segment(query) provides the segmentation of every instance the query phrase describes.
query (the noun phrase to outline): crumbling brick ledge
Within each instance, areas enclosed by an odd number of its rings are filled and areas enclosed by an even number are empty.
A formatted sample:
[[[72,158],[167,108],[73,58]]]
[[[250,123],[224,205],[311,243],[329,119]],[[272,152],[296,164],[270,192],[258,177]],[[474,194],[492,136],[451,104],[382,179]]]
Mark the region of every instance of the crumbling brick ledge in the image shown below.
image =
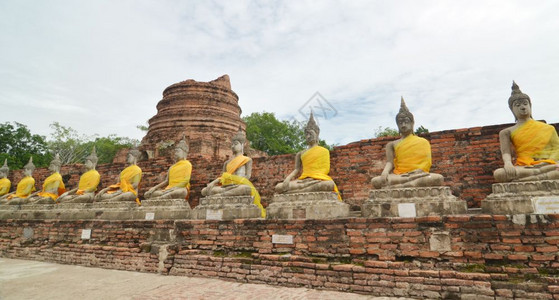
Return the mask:
[[[211,277],[245,282],[339,290],[381,296],[399,296],[440,299],[559,299],[559,215],[461,215],[437,217],[403,218],[355,218],[331,220],[247,220],[219,221],[193,220],[110,221],[104,220],[71,221],[51,220],[0,220],[0,257],[25,259],[115,269],[166,274]],[[293,236],[293,243],[273,243],[273,235]],[[84,230],[91,229],[90,238],[82,237]]]

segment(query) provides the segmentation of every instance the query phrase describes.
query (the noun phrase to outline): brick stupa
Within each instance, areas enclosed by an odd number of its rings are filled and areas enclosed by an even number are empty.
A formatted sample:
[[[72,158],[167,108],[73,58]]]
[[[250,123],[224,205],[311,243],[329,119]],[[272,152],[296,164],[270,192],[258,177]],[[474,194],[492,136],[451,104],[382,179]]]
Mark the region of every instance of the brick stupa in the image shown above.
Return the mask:
[[[174,84],[166,88],[163,92],[163,98],[157,105],[157,114],[148,121],[149,127],[147,134],[142,140],[141,148],[149,158],[172,155],[175,143],[179,141],[184,134],[189,142],[190,151],[189,156],[199,156],[211,159],[223,159],[231,155],[230,142],[231,136],[238,132],[240,126],[244,131],[246,126],[240,117],[241,109],[238,103],[238,95],[232,91],[229,76],[224,75],[210,82],[199,82],[191,79]]]

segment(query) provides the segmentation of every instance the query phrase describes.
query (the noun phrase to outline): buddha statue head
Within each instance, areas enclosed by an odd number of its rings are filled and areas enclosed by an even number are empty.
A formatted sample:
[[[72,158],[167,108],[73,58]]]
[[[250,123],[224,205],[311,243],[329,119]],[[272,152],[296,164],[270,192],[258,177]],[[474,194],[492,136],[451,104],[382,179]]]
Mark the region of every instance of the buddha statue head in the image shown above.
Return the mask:
[[[232,138],[232,149],[233,153],[243,153],[244,149],[244,146],[246,142],[246,136],[241,127],[239,127],[239,129],[237,133]]]
[[[531,110],[531,101],[530,97],[526,94],[522,93],[518,85],[513,80],[511,95],[508,100],[508,104],[515,117],[515,120],[522,118],[527,116],[531,118],[532,117]]]
[[[24,167],[24,174],[27,176],[31,176],[35,169],[35,165],[34,165],[32,160],[32,156],[31,156],[28,162]]]
[[[306,126],[304,130],[306,140],[309,145],[318,143],[320,130],[314,118],[314,116],[312,111],[312,109]]]
[[[61,164],[62,166],[62,160],[61,162],[58,152],[55,156],[55,158],[51,161],[49,166],[49,170],[53,172],[59,172],[60,170]]]
[[[407,107],[403,98],[402,96],[401,99],[401,104],[400,109],[397,115],[396,116],[396,121],[399,131],[402,135],[407,135],[414,132],[413,131],[414,121],[414,117]]]
[[[180,142],[176,145],[175,152],[175,156],[177,160],[181,160],[186,159],[187,156],[189,151],[189,147],[186,140],[186,138],[183,134],[183,137]]]
[[[7,164],[7,160],[6,158],[2,167],[0,167],[0,178],[6,178],[8,176],[9,168]]]
[[[127,162],[130,164],[136,164],[141,154],[141,152],[136,148],[138,147],[133,147],[135,148],[130,149],[127,157]]]
[[[86,157],[85,161],[85,165],[88,170],[95,169],[96,166],[98,162],[98,158],[96,154],[96,150],[95,146],[94,146],[90,155]]]

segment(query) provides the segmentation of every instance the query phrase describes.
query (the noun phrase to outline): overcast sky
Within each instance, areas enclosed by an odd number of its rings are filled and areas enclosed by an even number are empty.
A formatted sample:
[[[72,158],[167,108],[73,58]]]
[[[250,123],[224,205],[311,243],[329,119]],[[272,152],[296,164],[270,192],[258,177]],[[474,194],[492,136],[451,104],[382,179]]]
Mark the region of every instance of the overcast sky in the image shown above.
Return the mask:
[[[373,137],[377,127],[397,127],[394,120],[402,95],[415,117],[416,123],[434,131],[508,123],[515,121],[507,105],[512,79],[532,98],[534,118],[553,123],[559,122],[559,17],[559,1],[212,1],[50,1],[0,0],[0,122],[15,121],[25,124],[35,133],[48,136],[51,132],[48,124],[57,121],[84,134],[117,135],[141,139],[145,133],[135,128],[156,114],[156,106],[166,86],[188,79],[209,81],[228,73],[244,114],[263,111],[274,112],[279,119],[301,119],[300,107],[319,106],[314,93],[319,92],[332,110],[325,116],[318,113],[322,137],[329,143],[343,144]]]

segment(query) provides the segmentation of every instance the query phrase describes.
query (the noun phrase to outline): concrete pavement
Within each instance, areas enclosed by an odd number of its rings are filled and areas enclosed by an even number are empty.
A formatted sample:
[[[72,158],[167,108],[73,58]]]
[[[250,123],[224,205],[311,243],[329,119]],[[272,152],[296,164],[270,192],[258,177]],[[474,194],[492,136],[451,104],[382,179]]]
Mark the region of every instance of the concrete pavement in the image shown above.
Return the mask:
[[[104,269],[30,261],[0,258],[0,300],[23,299],[70,299],[74,300],[103,299],[130,299],[141,300],[164,299],[321,299],[329,300],[340,299],[373,299],[377,300],[402,299],[407,298],[376,297],[342,292],[272,286],[261,284],[251,284],[204,278],[162,275]]]

